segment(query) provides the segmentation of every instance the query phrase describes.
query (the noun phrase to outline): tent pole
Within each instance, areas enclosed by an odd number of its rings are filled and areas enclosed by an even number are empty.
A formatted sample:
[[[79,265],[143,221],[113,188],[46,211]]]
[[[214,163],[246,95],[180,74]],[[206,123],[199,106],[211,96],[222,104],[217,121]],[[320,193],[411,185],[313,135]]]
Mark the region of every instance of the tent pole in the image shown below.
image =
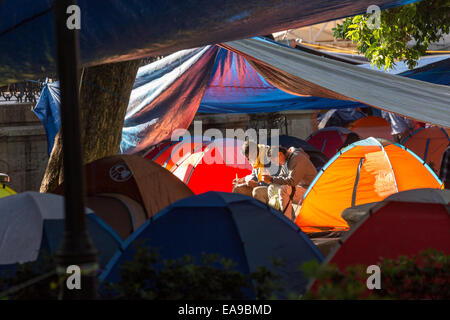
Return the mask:
[[[84,172],[82,168],[82,149],[80,135],[79,92],[80,83],[78,29],[68,29],[66,22],[70,15],[66,13],[68,7],[77,4],[77,0],[54,0],[54,13],[58,77],[60,82],[61,102],[61,124],[63,147],[64,184],[65,206],[65,232],[61,247],[57,253],[57,269],[59,276],[65,278],[61,283],[60,299],[92,299],[96,298],[97,280],[96,276],[97,266],[96,251],[90,239],[86,229],[86,220],[84,210]],[[77,265],[80,269],[68,273],[67,267],[71,265]],[[80,279],[81,289],[77,288],[77,279]]]

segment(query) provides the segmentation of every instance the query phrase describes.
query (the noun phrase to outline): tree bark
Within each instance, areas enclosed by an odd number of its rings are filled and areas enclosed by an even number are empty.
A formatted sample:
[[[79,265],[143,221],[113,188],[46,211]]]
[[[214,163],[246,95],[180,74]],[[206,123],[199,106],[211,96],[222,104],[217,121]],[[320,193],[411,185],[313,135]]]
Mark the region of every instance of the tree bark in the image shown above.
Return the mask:
[[[120,146],[123,125],[131,91],[141,60],[135,60],[86,68],[83,73],[80,94],[80,114],[82,155],[83,163],[85,164],[104,157],[117,154]],[[61,130],[56,136],[55,141],[40,188],[40,192],[50,192],[63,182],[63,159]]]

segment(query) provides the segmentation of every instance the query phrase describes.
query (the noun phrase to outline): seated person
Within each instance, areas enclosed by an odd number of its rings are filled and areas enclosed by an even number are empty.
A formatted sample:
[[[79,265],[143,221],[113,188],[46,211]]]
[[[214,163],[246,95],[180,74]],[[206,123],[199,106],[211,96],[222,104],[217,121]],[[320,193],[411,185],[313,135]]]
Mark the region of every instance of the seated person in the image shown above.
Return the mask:
[[[267,159],[269,147],[265,145],[255,143],[255,142],[247,140],[244,143],[242,147],[242,153],[252,165],[253,169],[251,174],[236,181],[232,192],[251,196],[260,201],[267,204],[269,199],[268,196],[268,185],[262,181],[262,174],[270,170],[265,167],[269,167]],[[277,165],[278,172],[274,172],[274,176],[280,173],[281,168]]]
[[[292,147],[287,149],[280,146],[278,154],[272,154],[272,160],[280,165],[285,167],[285,173],[277,176],[267,175],[263,175],[263,181],[270,184],[268,191],[269,204],[280,210],[290,219],[295,220],[295,215],[292,209],[292,203],[301,204],[303,196],[309,186],[317,174],[317,170],[312,163],[307,153],[300,148],[296,148]]]

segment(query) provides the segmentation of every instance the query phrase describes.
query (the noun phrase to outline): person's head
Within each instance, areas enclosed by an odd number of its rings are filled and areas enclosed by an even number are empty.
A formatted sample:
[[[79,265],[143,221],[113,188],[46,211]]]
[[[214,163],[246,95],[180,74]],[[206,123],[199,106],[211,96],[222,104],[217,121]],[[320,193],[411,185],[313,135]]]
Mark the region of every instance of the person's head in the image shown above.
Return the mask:
[[[286,162],[286,160],[288,153],[288,149],[285,148],[281,146],[278,146],[278,153],[275,153],[271,152],[271,161],[272,161],[281,166],[282,165]]]
[[[258,154],[258,146],[256,142],[249,140],[247,140],[243,143],[242,148],[242,152],[243,154],[251,164],[257,163],[256,162]]]

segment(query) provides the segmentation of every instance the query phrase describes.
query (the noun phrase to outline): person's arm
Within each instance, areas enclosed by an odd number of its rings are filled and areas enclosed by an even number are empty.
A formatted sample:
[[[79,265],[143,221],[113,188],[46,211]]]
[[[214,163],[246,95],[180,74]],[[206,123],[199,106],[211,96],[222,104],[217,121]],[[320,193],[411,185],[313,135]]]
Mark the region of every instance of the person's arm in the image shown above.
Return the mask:
[[[289,185],[293,187],[297,186],[300,182],[304,174],[303,161],[304,155],[300,153],[293,156],[290,160],[288,164],[288,169],[289,171],[287,177],[280,176],[272,177],[272,183],[280,185]]]

